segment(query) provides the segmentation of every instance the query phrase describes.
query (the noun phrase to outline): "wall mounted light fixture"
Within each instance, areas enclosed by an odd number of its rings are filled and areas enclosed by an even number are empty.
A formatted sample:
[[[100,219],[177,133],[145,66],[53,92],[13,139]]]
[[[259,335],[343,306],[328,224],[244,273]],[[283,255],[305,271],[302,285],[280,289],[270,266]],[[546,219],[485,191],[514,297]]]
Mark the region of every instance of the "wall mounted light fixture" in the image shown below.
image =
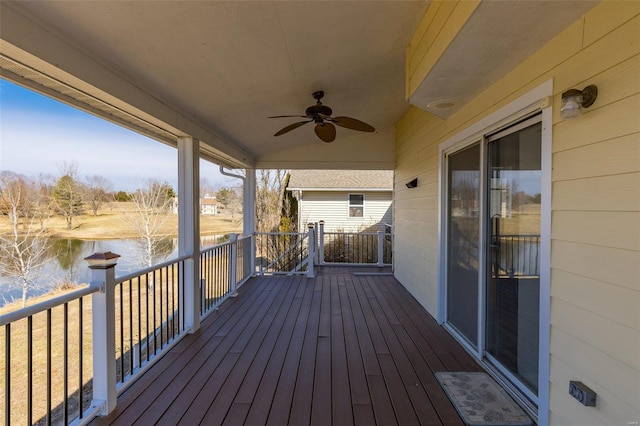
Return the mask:
[[[418,180],[419,179],[415,178],[414,179],[406,183],[406,187],[409,188],[413,188],[417,187],[417,184]]]
[[[582,90],[572,89],[566,91],[562,93],[561,116],[563,119],[572,118],[579,116],[582,108],[588,108],[594,103],[597,97],[598,91],[596,85],[589,85]]]

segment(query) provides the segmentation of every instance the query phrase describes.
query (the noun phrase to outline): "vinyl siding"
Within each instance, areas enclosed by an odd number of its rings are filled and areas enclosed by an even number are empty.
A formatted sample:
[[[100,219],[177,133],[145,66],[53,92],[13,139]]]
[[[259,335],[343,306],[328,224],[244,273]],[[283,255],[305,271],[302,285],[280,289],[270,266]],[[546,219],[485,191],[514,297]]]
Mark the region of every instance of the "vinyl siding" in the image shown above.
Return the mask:
[[[384,230],[384,223],[392,223],[392,195],[391,191],[370,192],[364,191],[303,191],[299,206],[299,218],[301,225],[311,222],[314,223],[324,219],[325,225],[325,231],[330,232],[337,230],[350,231],[361,231],[371,226],[375,226],[378,230]],[[364,194],[364,216],[360,218],[348,218],[348,204],[349,194]]]
[[[395,236],[394,259],[396,276],[433,315],[437,316],[438,296],[438,147],[442,142],[548,80],[553,79],[552,178],[550,381],[550,423],[556,425],[626,425],[640,420],[640,2],[604,1],[447,120],[442,120],[413,107],[397,125],[395,189]],[[559,115],[561,92],[571,88],[581,88],[589,84],[597,84],[600,95],[595,104],[575,120],[562,120]],[[568,394],[569,379],[582,381],[598,394],[597,408],[583,407]],[[409,191],[403,183],[418,176],[419,186]]]

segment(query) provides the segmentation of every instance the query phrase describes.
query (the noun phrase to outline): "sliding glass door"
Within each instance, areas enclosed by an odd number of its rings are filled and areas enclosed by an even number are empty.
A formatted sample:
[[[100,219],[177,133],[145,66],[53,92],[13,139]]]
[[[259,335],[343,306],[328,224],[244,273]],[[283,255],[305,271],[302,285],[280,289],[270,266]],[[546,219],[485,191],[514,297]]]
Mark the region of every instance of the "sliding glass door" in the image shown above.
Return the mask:
[[[448,167],[448,231],[447,275],[448,279],[447,294],[447,321],[473,348],[477,349],[478,331],[478,309],[479,234],[480,188],[480,144],[476,145],[455,153],[449,156]]]
[[[536,401],[538,389],[540,271],[541,189],[541,120],[539,115],[490,134],[484,135],[483,140],[446,156],[447,177],[446,206],[446,324],[476,351],[479,356],[531,400]]]
[[[526,122],[488,138],[488,221],[487,225],[488,237],[486,291],[486,351],[491,361],[515,376],[535,395],[538,389],[538,357],[539,291],[540,282],[539,269],[539,247],[541,216],[541,123],[532,124]]]

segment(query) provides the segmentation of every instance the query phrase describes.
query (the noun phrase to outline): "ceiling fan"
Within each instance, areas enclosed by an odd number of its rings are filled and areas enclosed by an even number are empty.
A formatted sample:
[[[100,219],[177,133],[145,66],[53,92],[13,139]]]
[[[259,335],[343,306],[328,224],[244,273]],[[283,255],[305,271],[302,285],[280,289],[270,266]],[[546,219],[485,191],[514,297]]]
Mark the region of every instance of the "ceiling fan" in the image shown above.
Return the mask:
[[[353,118],[343,116],[335,117],[331,117],[332,109],[327,106],[322,104],[320,100],[324,97],[324,91],[315,91],[312,96],[316,100],[316,104],[308,107],[305,112],[306,115],[284,115],[268,117],[269,118],[276,118],[295,117],[306,118],[307,120],[294,123],[287,126],[273,135],[278,136],[288,132],[310,122],[315,122],[315,133],[323,142],[334,142],[336,135],[336,129],[334,125],[354,130],[366,132],[374,132],[375,128],[368,124]]]

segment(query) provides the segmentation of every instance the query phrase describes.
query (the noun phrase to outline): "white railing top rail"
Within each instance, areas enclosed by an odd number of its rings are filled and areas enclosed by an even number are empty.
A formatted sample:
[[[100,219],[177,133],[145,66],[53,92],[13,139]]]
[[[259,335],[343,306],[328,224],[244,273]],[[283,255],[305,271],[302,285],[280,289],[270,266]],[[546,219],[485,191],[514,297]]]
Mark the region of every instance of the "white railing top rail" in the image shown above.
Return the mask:
[[[390,235],[390,233],[386,232],[379,231],[379,232],[355,232],[357,231],[351,232],[329,232],[325,231],[324,233],[323,231],[323,235],[351,235],[372,236],[376,236],[379,234],[377,233],[381,232],[386,235]]]
[[[85,287],[75,290],[47,300],[0,316],[0,326],[15,322],[28,317],[75,300],[87,295],[100,291],[99,287],[90,285]]]
[[[253,236],[249,234],[249,235],[240,236],[234,241],[228,241],[218,244],[211,246],[205,247],[200,249],[200,254],[222,247],[230,245],[236,243],[240,241],[243,241],[252,237]]]
[[[124,282],[165,267],[170,266],[174,264],[185,260],[190,258],[190,255],[184,255],[182,256],[168,260],[159,264],[154,265],[141,270],[138,270],[126,275],[122,276],[116,277],[115,281],[116,285]]]
[[[255,235],[262,236],[306,236],[309,234],[306,232],[259,232]]]
[[[0,326],[23,319],[28,317],[82,297],[101,290],[98,286],[87,286],[81,288],[44,301],[0,316]],[[172,259],[156,265],[121,276],[116,278],[115,283],[119,284],[145,274],[179,262],[190,258],[190,255],[184,255],[177,258]]]

